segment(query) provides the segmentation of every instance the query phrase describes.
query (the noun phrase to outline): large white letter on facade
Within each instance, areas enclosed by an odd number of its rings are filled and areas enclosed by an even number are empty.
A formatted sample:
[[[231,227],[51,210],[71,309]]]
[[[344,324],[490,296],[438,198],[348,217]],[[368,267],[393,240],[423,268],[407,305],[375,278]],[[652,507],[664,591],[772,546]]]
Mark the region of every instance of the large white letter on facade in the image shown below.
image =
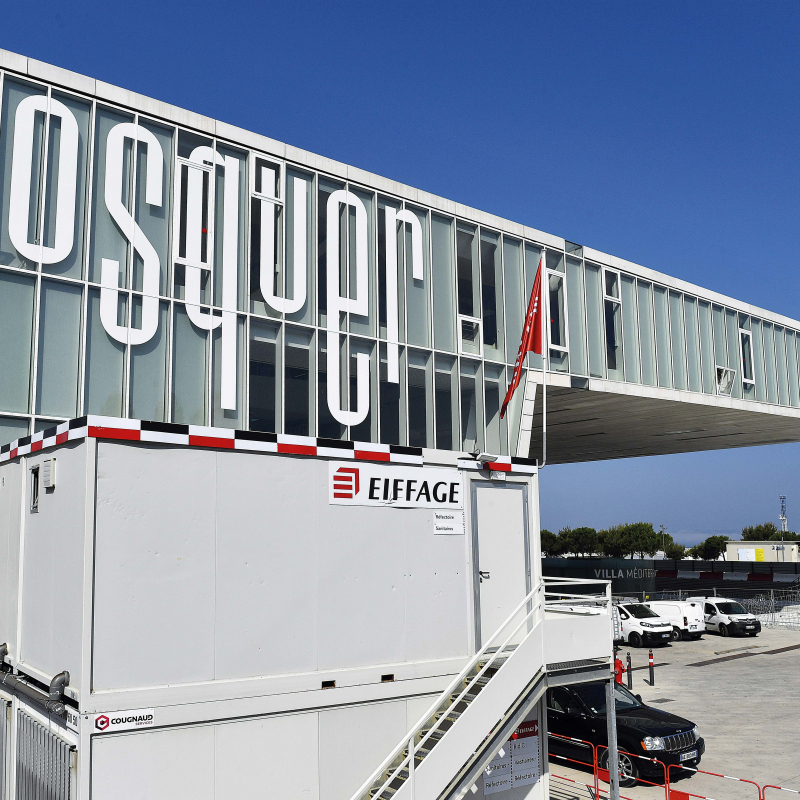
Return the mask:
[[[420,221],[414,213],[407,209],[398,211],[388,206],[385,209],[386,253],[386,303],[387,325],[387,382],[399,383],[399,331],[397,290],[398,286],[397,241],[397,222],[407,223],[411,224],[412,240],[412,272],[414,280],[424,280],[422,229]]]
[[[363,422],[369,411],[369,356],[364,353],[356,353],[357,381],[357,402],[355,411],[343,410],[340,406],[340,371],[339,356],[340,344],[339,317],[341,311],[368,317],[369,305],[368,299],[367,214],[362,201],[352,192],[345,190],[337,190],[330,195],[327,204],[327,238],[326,271],[327,293],[327,356],[328,406],[331,414],[340,424],[353,426]],[[354,206],[356,213],[356,300],[341,296],[339,286],[339,203]]]
[[[307,216],[307,183],[300,178],[293,176],[293,205],[294,225],[293,248],[293,298],[289,298],[277,296],[274,291],[275,237],[275,222],[276,204],[254,192],[252,196],[260,202],[260,289],[265,302],[278,312],[288,314],[298,312],[306,302]],[[266,173],[262,178],[262,186],[268,181]],[[268,172],[267,167],[261,167],[264,173]]]
[[[206,263],[202,259],[202,223],[203,169],[189,167],[187,188],[185,285],[186,291],[186,311],[192,323],[199,329],[210,331],[222,325],[221,382],[221,407],[226,410],[236,410],[237,358],[238,235],[239,219],[239,160],[231,156],[222,156],[207,145],[195,147],[189,158],[192,163],[219,165],[224,168],[222,282],[222,315],[219,317],[201,312],[201,270],[211,271],[211,257],[207,256]],[[212,193],[214,173],[212,169],[210,176]],[[180,213],[180,203],[176,203],[176,214]],[[210,243],[207,252],[214,252]]]
[[[135,154],[137,142],[147,143],[147,158],[145,198],[148,205],[159,207],[163,204],[163,152],[159,142],[152,132],[133,123],[119,123],[111,129],[107,137],[105,175],[105,201],[107,209],[122,233],[143,260],[143,276],[142,323],[140,329],[117,324],[117,314],[119,287],[119,261],[102,258],[100,313],[102,325],[110,337],[124,344],[138,345],[146,343],[156,334],[158,326],[160,267],[159,256],[122,201],[123,164],[125,139],[132,139]]]
[[[18,104],[15,122],[10,194],[9,223],[9,234],[12,242],[19,253],[27,259],[44,264],[55,264],[64,260],[72,251],[74,236],[78,149],[78,124],[72,112],[60,101],[43,95],[34,95],[24,99]],[[47,115],[60,117],[61,123],[56,211],[55,238],[53,246],[49,247],[39,240],[41,236],[40,221],[36,220],[37,229],[36,236],[38,243],[29,243],[28,237],[33,156],[34,122],[37,110]]]

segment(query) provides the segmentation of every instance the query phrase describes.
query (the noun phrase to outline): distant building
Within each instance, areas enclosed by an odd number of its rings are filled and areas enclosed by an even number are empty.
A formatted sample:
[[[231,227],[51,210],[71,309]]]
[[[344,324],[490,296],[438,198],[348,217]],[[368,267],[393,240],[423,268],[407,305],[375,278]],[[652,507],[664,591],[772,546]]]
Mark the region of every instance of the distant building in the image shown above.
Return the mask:
[[[726,559],[732,561],[799,562],[800,558],[798,554],[800,550],[800,545],[796,542],[783,542],[772,540],[768,541],[727,541],[726,546]]]

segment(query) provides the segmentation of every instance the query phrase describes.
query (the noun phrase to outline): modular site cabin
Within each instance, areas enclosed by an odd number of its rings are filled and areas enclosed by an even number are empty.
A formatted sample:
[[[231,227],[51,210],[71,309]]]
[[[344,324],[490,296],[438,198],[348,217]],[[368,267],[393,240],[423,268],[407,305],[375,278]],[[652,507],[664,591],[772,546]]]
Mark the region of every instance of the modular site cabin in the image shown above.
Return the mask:
[[[0,432],[0,510],[1,796],[89,799],[275,797],[281,798],[452,797],[501,793],[512,799],[548,796],[547,730],[542,701],[547,686],[610,678],[612,633],[608,582],[542,578],[537,475],[541,464],[798,440],[800,433],[797,322],[556,237],[55,67],[0,50]],[[543,288],[545,356],[530,353],[515,374],[517,350],[537,273]],[[545,455],[542,385],[547,386],[549,437]],[[521,383],[503,417],[501,401],[515,379]]]
[[[517,779],[511,796],[529,796],[542,781],[542,699],[549,662],[551,681],[608,677],[609,617],[545,619],[537,537],[537,479],[535,468],[499,473],[407,454],[329,447],[323,441],[289,442],[240,438],[215,429],[149,432],[141,423],[89,416],[21,449],[0,468],[4,569],[4,633],[17,680],[0,688],[14,712],[6,733],[17,742],[17,764],[24,763],[29,728],[37,730],[32,743],[71,772],[71,796],[100,798],[272,796],[349,797],[420,723],[442,693],[462,672],[469,681],[507,639],[511,644],[485,673],[477,695],[417,769],[416,790],[432,797],[457,779],[483,787],[480,772],[517,730],[530,731],[517,766]],[[18,797],[27,797],[25,768],[8,773]],[[67,671],[69,683],[50,697],[51,678]],[[501,742],[482,741],[499,723],[505,728]],[[60,774],[45,760],[37,780]],[[521,602],[523,607],[509,626],[502,623]],[[490,649],[476,668],[474,655],[486,645]],[[392,500],[383,501],[380,486],[391,486]],[[73,748],[53,751],[56,741]]]

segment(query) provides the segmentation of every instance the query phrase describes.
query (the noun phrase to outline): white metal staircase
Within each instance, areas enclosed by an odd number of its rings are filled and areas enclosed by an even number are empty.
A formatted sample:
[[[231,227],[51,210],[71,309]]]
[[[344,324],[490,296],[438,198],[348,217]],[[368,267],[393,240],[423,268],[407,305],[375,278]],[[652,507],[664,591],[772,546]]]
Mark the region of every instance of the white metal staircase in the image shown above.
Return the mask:
[[[429,800],[463,797],[541,696],[545,687],[545,669],[543,653],[544,584],[540,583],[518,606],[378,768],[353,796],[352,800]]]

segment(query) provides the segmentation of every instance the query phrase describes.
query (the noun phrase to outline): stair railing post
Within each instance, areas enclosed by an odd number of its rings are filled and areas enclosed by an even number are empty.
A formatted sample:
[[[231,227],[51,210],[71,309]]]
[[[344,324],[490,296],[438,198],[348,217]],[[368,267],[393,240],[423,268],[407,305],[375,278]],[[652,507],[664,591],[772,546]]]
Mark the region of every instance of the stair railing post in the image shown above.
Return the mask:
[[[606,685],[606,714],[607,720],[608,754],[607,765],[609,773],[610,800],[620,800],[619,787],[619,767],[615,699],[615,681],[613,673]]]
[[[415,737],[413,734],[409,741],[409,773],[410,795],[410,800],[415,800],[415,755],[414,751],[415,745]]]

